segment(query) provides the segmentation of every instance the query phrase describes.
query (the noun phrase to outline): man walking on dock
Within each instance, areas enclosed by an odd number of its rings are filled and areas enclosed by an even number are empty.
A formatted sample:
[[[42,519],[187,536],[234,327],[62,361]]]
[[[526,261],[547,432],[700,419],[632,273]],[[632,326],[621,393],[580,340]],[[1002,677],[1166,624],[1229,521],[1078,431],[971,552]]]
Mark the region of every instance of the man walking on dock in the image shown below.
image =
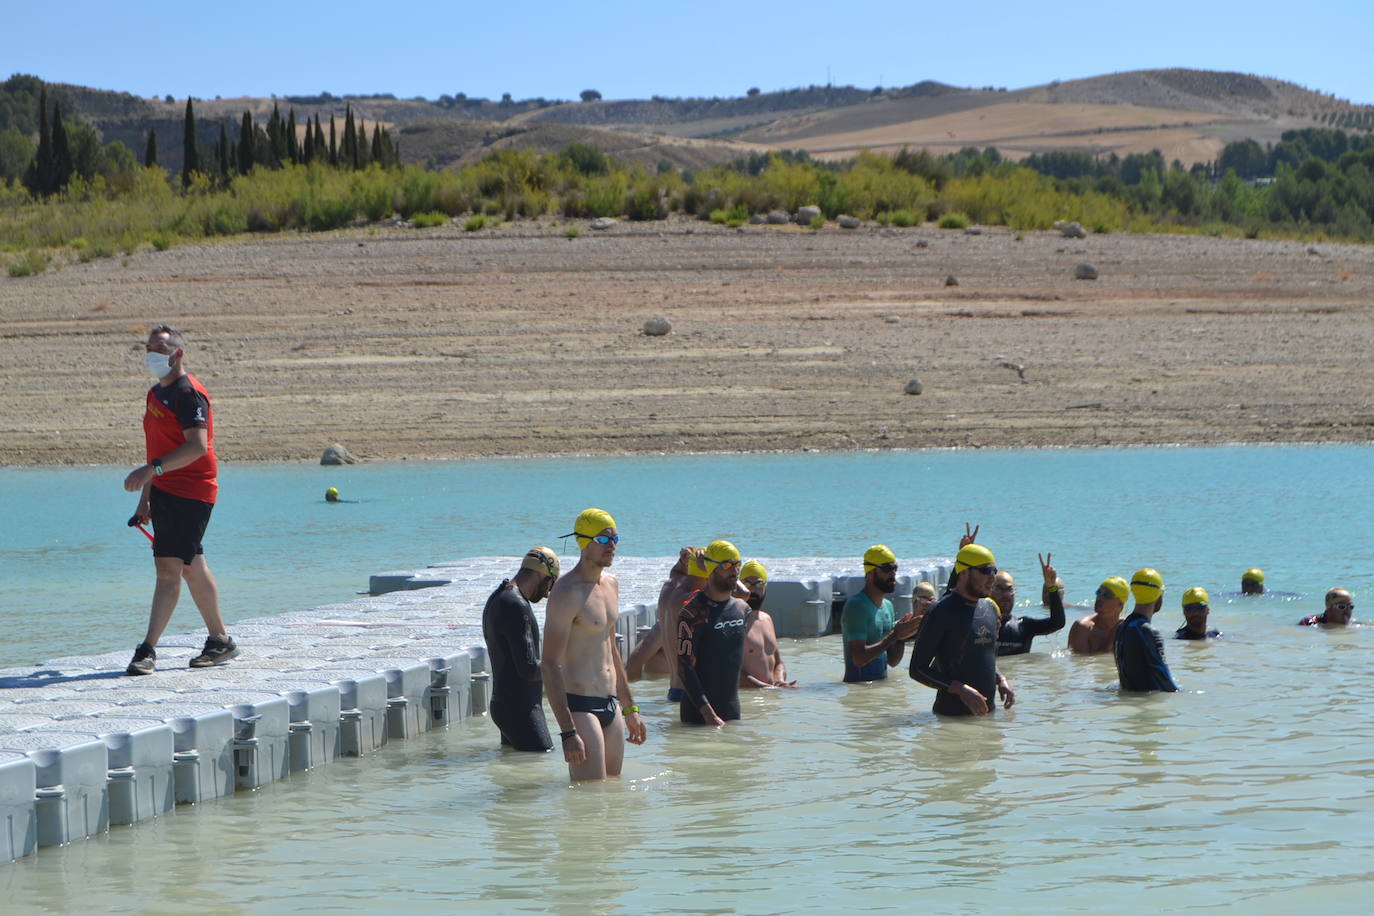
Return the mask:
[[[218,586],[204,558],[202,539],[217,497],[217,463],[213,443],[213,425],[209,396],[199,381],[184,370],[185,341],[178,329],[164,324],[153,327],[145,344],[144,365],[157,381],[147,393],[143,421],[147,462],[126,475],[124,490],[141,494],[130,526],[152,522],[156,583],[146,635],[125,671],[130,675],[149,675],[155,670],[155,648],[173,613],[185,580],[209,634],[201,654],[190,660],[190,667],[211,667],[239,655],[239,649],[226,630],[220,614]]]
[[[572,781],[597,780],[621,774],[625,740],[641,745],[646,738],[646,728],[633,701],[615,637],[619,611],[619,582],[607,569],[613,562],[619,537],[614,519],[602,509],[588,508],[576,518],[573,534],[582,553],[576,566],[555,584],[548,599],[541,667],[549,701],[560,728],[560,740]]]

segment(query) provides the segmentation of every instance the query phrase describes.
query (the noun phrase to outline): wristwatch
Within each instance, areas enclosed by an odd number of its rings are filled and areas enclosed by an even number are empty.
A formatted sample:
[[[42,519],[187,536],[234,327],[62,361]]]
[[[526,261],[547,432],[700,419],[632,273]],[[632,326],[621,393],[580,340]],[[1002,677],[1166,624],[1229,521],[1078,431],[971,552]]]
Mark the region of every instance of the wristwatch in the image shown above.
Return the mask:
[[[156,476],[160,476],[164,474],[164,470],[161,458],[154,458],[149,463],[152,468]]]

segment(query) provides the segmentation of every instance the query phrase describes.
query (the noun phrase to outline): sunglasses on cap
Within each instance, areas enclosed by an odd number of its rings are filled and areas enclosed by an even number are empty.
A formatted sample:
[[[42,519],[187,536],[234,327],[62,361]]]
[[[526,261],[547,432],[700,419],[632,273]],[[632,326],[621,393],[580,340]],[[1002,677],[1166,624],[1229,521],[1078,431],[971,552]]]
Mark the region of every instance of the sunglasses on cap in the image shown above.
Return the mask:
[[[1183,606],[1184,613],[1206,611],[1210,608],[1206,603],[1195,602],[1197,603],[1190,603]]]
[[[715,560],[708,557],[705,561],[720,567],[724,568],[728,570],[741,568],[743,562],[739,559],[723,560]]]
[[[614,544],[618,544],[621,536],[615,535],[598,535],[590,538],[591,541],[601,545]]]
[[[879,570],[884,572],[895,573],[899,567],[896,562],[887,562],[889,563],[878,564],[874,564],[872,568],[875,570]]]
[[[973,566],[968,568],[968,571],[978,572],[979,573],[989,575],[995,575],[999,571],[997,566],[990,564],[986,564],[981,566]]]

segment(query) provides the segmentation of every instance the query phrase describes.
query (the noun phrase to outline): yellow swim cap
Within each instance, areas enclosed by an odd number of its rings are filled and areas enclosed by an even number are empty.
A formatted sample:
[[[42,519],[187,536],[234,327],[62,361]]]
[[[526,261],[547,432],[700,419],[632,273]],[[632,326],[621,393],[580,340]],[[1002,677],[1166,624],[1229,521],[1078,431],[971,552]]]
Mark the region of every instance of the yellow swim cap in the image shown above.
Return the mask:
[[[757,578],[766,583],[768,579],[767,571],[763,564],[757,560],[750,560],[743,565],[740,576],[741,579],[753,578]]]
[[[876,544],[867,549],[863,557],[863,565],[867,570],[884,564],[897,562],[895,553],[884,544]]]
[[[1189,604],[1198,604],[1209,605],[1209,596],[1205,589],[1198,587],[1188,588],[1183,594],[1182,599],[1182,606],[1186,608]]]
[[[740,553],[733,543],[723,540],[717,540],[710,543],[705,550],[705,558],[716,563],[730,561],[738,561],[742,558]]]
[[[1127,582],[1122,578],[1118,576],[1105,578],[1098,588],[1106,588],[1120,601],[1124,604],[1127,600],[1130,593],[1130,589]]]
[[[1152,568],[1143,568],[1134,573],[1131,582],[1131,591],[1138,604],[1150,604],[1162,596],[1164,589],[1164,584],[1161,575]]]
[[[558,558],[554,551],[547,547],[540,546],[530,549],[522,560],[521,569],[528,569],[547,575],[556,580],[560,573],[560,566]]]
[[[617,527],[614,519],[607,511],[597,508],[588,508],[579,514],[575,522],[573,533],[576,537],[579,548],[584,548],[591,538],[601,533],[604,529]]]
[[[1265,580],[1264,572],[1258,568],[1250,568],[1243,573],[1242,578],[1242,582],[1254,582],[1259,584],[1263,584]]]
[[[962,572],[971,567],[987,565],[995,565],[995,558],[992,552],[983,546],[976,544],[968,544],[958,552],[955,562],[955,572]]]
[[[337,488],[331,486],[326,489],[325,493],[326,499],[337,499],[339,495],[339,492]]]

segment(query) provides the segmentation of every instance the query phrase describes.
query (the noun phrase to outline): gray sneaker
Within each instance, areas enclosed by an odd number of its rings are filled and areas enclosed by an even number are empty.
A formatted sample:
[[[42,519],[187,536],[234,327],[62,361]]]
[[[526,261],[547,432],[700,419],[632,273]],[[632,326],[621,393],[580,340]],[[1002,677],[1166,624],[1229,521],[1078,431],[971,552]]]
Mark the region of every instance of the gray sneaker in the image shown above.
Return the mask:
[[[240,651],[233,639],[229,636],[221,638],[211,636],[207,638],[201,654],[191,659],[188,667],[197,668],[212,667],[226,662],[239,655]]]
[[[145,641],[137,646],[133,657],[126,669],[126,674],[131,676],[148,675],[154,673],[156,655],[153,647]]]

